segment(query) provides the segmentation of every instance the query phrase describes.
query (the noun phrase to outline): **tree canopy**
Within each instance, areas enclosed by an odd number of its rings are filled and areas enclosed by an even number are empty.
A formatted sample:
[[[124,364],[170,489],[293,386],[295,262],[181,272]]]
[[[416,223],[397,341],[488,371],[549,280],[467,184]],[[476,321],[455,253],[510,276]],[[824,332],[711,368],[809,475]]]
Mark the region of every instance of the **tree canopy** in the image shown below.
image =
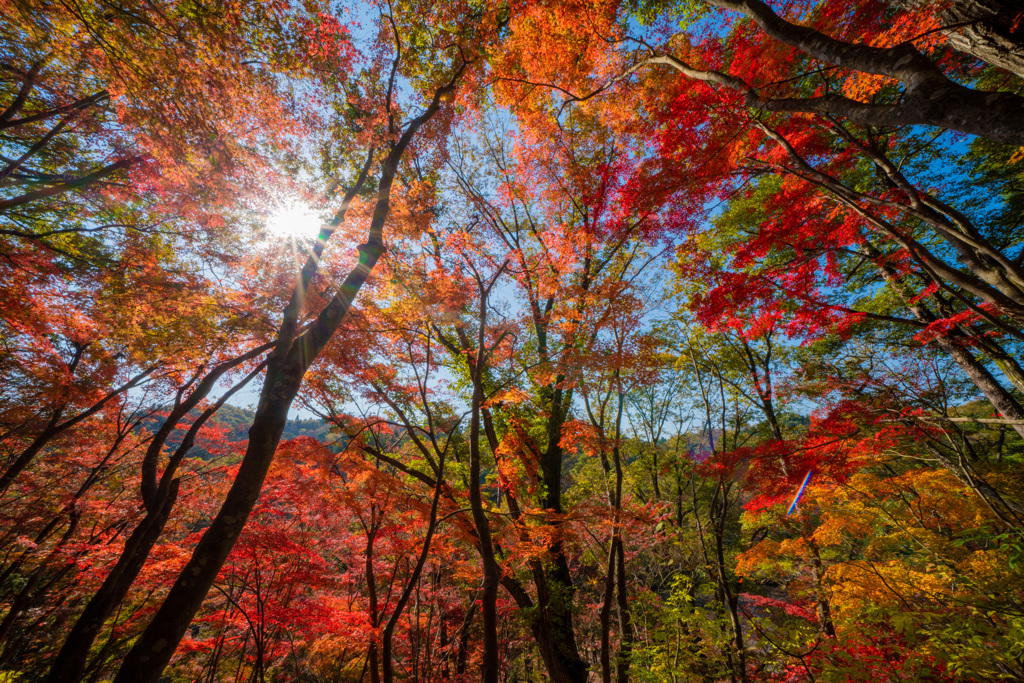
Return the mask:
[[[521,682],[987,681],[1024,680],[1024,10],[1006,0],[554,0],[354,1],[7,0],[0,12],[0,681]]]

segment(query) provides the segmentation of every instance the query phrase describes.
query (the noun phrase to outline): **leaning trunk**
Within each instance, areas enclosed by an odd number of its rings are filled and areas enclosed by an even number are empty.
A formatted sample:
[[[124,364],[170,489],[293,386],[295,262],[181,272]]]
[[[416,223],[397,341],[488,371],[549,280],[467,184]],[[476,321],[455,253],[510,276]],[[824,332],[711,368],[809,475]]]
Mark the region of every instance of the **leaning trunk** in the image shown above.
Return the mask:
[[[128,538],[119,559],[98,590],[92,597],[66,638],[63,646],[52,664],[46,683],[74,683],[82,679],[93,643],[108,619],[124,599],[162,532],[177,496],[178,487],[176,479],[167,498],[155,512],[149,513]]]
[[[391,188],[402,156],[418,130],[440,110],[442,100],[452,93],[465,67],[465,62],[449,83],[437,89],[425,111],[415,118],[392,148],[383,164],[367,242],[358,247],[359,259],[331,300],[302,334],[297,334],[298,312],[316,268],[319,250],[334,228],[323,228],[315,253],[307,262],[285,314],[276,349],[271,355],[260,398],[249,434],[249,443],[235,479],[220,509],[152,620],[127,654],[115,678],[115,683],[154,683],[158,681],[231,551],[257,501],[284,429],[289,410],[301,386],[305,373],[333,336],[384,250],[383,228],[390,211]],[[334,224],[341,224],[344,213],[365,179],[365,171],[354,188],[348,192]]]

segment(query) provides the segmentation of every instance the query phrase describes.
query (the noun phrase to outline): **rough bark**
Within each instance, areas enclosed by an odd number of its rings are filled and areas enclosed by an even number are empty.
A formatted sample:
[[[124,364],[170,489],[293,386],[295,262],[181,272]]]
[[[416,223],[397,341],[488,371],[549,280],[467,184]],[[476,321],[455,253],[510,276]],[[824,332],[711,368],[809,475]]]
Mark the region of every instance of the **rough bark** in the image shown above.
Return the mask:
[[[794,47],[822,62],[853,70],[895,78],[905,86],[902,102],[895,105],[866,104],[837,95],[801,100],[768,100],[752,104],[775,111],[801,111],[836,114],[863,125],[930,125],[964,132],[1015,145],[1024,144],[1024,98],[1011,93],[976,91],[952,82],[939,67],[908,42],[886,49],[836,40],[811,28],[791,23],[781,18],[763,0],[710,0],[713,5],[743,14],[753,20],[769,37]]]
[[[837,40],[810,27],[789,22],[776,14],[768,4],[759,0],[707,0],[712,6],[740,13],[751,19],[771,38],[792,46],[819,62],[860,72],[890,77],[900,82],[904,88],[900,100],[892,105],[863,102],[835,93],[828,93],[814,97],[766,97],[742,78],[722,71],[695,68],[673,55],[652,50],[625,71],[595,91],[570,101],[582,101],[593,97],[645,67],[657,65],[669,66],[688,78],[721,85],[742,94],[747,107],[760,111],[822,114],[839,117],[860,125],[877,126],[900,126],[927,125],[962,132],[1013,145],[1024,145],[1024,98],[1011,92],[974,90],[953,81],[933,62],[910,43],[883,48]],[[1014,31],[1012,39],[1018,41],[1012,54],[1020,53],[1019,34]]]
[[[939,10],[939,15],[946,27],[944,32],[950,45],[959,51],[973,56],[980,60],[1024,78],[1024,7],[1007,0],[956,0],[947,4]],[[890,0],[896,5],[904,7],[918,7],[930,3],[926,0]]]

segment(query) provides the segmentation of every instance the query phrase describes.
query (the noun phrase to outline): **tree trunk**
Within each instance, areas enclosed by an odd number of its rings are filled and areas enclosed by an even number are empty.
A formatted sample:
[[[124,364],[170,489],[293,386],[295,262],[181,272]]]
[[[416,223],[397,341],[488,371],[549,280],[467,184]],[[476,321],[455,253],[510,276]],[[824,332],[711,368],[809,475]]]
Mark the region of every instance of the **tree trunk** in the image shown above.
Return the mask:
[[[367,543],[364,555],[369,607],[370,626],[376,631],[379,622],[378,609],[378,600],[373,562],[375,536],[378,530],[378,526],[374,517],[375,513],[375,506],[371,504],[371,526],[367,531]],[[376,633],[374,633],[369,646],[368,663],[371,683],[380,683],[380,677],[379,656]]]
[[[1024,410],[1016,400],[974,356],[968,349],[949,336],[938,336],[932,342],[946,353],[964,372],[971,381],[1001,415],[1015,421],[1024,421]],[[874,262],[879,273],[885,282],[901,297],[908,308],[920,322],[928,324],[936,321],[936,317],[920,302],[915,302],[912,296],[907,293],[894,270],[882,261],[882,253],[865,241],[861,249],[864,254]],[[1012,425],[1015,431],[1024,437],[1024,422]]]
[[[459,639],[459,645],[456,660],[456,673],[460,676],[466,672],[467,665],[470,635],[470,631],[476,608],[475,598],[470,604],[463,622]]]
[[[263,393],[250,430],[248,446],[237,475],[217,515],[200,540],[191,557],[151,622],[126,656],[114,680],[118,683],[156,683],[204,599],[243,528],[257,500],[284,428],[292,401],[300,386],[304,369],[290,353],[283,364],[279,359],[268,367]]]
[[[500,578],[500,572],[494,552],[489,523],[483,505],[480,483],[481,473],[481,412],[484,399],[483,370],[487,355],[486,338],[489,291],[505,268],[501,268],[488,285],[478,278],[479,298],[478,330],[476,344],[476,359],[471,368],[473,387],[469,436],[470,462],[469,491],[470,505],[482,562],[483,578],[481,593],[481,607],[483,631],[483,660],[481,666],[481,678],[484,683],[499,683],[499,646],[496,604]]]
[[[464,62],[447,84],[437,89],[426,110],[414,119],[391,150],[383,165],[367,242],[358,247],[359,260],[334,296],[304,333],[296,337],[298,305],[289,304],[278,338],[278,347],[272,355],[249,435],[248,446],[235,479],[220,509],[152,620],[127,654],[115,678],[114,683],[157,683],[194,616],[199,609],[240,534],[258,498],[284,429],[290,407],[300,388],[306,371],[333,336],[384,250],[383,227],[390,210],[390,192],[401,158],[418,129],[440,110],[442,99],[452,93],[465,67]],[[306,269],[300,283],[293,293],[292,302],[300,302],[305,299]],[[345,195],[350,202],[359,188],[355,188]],[[343,213],[336,220],[340,223]]]
[[[541,457],[542,478],[546,489],[545,508],[556,516],[550,524],[556,528],[554,539],[548,548],[551,558],[549,567],[534,566],[534,577],[537,588],[539,614],[532,625],[532,629],[553,683],[586,683],[589,666],[580,656],[575,637],[573,615],[575,590],[564,549],[557,530],[563,510],[561,498],[561,486],[563,451],[560,445],[561,432],[566,416],[568,399],[557,384],[565,378],[558,377],[554,386],[547,390],[551,414],[547,428],[547,446]]]
[[[611,647],[610,638],[610,619],[615,583],[614,584],[615,562],[617,551],[614,533],[609,546],[606,568],[604,591],[602,605],[599,613],[600,635],[600,658],[602,683],[611,683],[612,673],[610,651]]]
[[[143,566],[163,530],[170,512],[176,500],[179,480],[175,480],[168,496],[156,512],[148,513],[128,538],[120,556],[101,586],[91,598],[66,638],[51,667],[45,683],[75,683],[82,678],[92,646],[107,620],[124,599]]]
[[[633,644],[635,637],[633,629],[628,599],[623,542],[620,531],[618,539],[617,562],[617,588],[617,606],[621,632],[620,637],[620,644],[617,659],[617,683],[628,683]]]
[[[223,394],[214,405],[203,411],[194,421],[169,459],[159,483],[157,479],[157,463],[168,438],[187,414],[205,398],[225,373],[265,351],[265,347],[258,347],[229,361],[219,364],[197,383],[188,398],[182,401],[180,389],[174,406],[153,437],[143,459],[141,492],[147,514],[129,537],[115,565],[74,625],[51,668],[47,682],[77,681],[83,674],[92,645],[107,619],[124,599],[144,565],[164,528],[176,501],[180,480],[174,476],[181,462],[191,449],[199,432],[206,423],[231,396],[247,384],[259,372],[259,367]]]
[[[1018,3],[1006,0],[956,0],[948,3],[940,10],[939,15],[945,25],[950,26],[945,32],[950,45],[959,51],[1024,78],[1024,8]],[[928,0],[890,0],[898,6],[914,7],[926,4]]]
[[[428,557],[433,534],[436,529],[438,508],[442,494],[444,479],[444,454],[442,453],[438,461],[436,476],[436,484],[433,494],[429,516],[427,530],[419,556],[412,572],[383,631],[382,638],[382,670],[384,683],[393,683],[394,679],[392,651],[392,642],[394,631],[411,595],[413,590],[417,590],[422,571]]]

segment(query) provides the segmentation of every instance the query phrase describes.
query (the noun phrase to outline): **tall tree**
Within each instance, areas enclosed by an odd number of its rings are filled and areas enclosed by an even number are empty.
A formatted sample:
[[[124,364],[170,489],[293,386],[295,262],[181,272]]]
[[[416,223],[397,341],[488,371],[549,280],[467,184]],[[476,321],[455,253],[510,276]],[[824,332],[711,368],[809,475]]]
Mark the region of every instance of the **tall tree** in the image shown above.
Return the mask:
[[[462,30],[436,32],[439,51],[451,64],[427,89],[427,102],[423,111],[399,127],[396,85],[399,69],[409,58],[394,16],[382,13],[380,25],[393,41],[396,49],[384,91],[382,115],[386,121],[386,152],[381,161],[366,243],[359,246],[359,260],[331,299],[301,333],[298,319],[325,243],[337,226],[343,223],[352,200],[362,191],[367,175],[364,169],[348,191],[332,222],[322,229],[316,245],[300,275],[288,307],[284,311],[249,436],[249,444],[235,480],[210,528],[206,531],[153,620],[125,658],[115,681],[156,681],[171,658],[175,648],[204,599],[246,521],[258,495],[282,433],[289,410],[307,370],[332,337],[383,252],[384,227],[390,209],[391,189],[402,158],[416,134],[440,111],[444,100],[453,94],[471,58],[460,41],[466,39],[462,33],[479,30],[475,18],[455,27]],[[375,160],[372,149],[366,168]]]

